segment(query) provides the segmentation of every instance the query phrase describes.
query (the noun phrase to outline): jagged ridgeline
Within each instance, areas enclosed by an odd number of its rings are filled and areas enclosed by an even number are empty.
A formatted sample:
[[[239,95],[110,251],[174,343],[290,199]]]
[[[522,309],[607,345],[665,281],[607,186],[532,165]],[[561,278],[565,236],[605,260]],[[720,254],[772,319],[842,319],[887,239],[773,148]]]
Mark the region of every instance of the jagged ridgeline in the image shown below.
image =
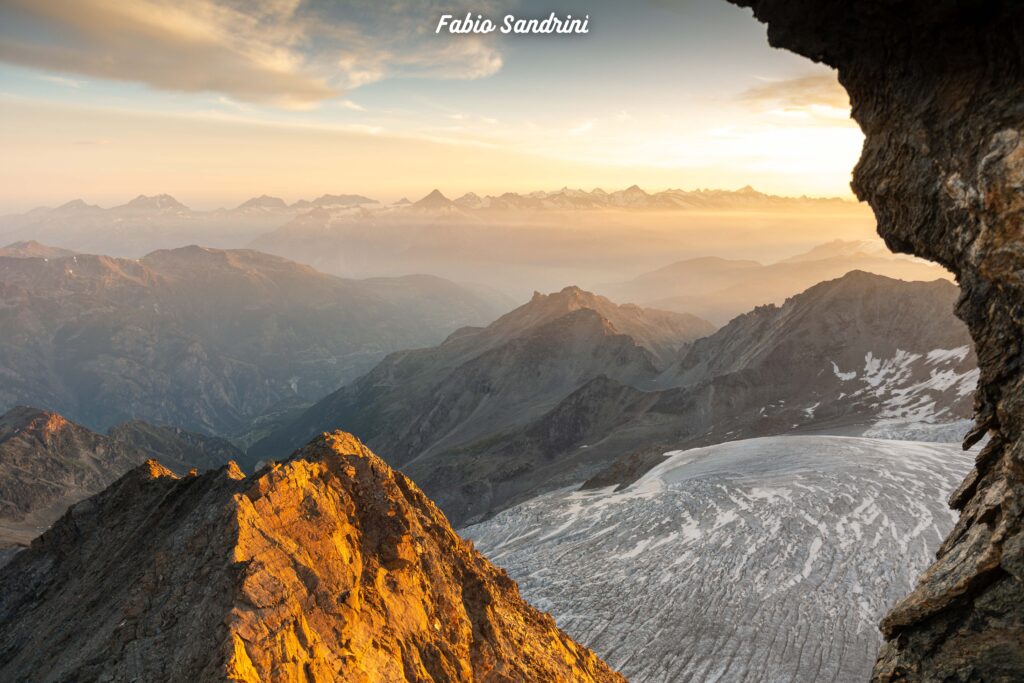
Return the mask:
[[[247,477],[233,463],[205,474],[179,478],[154,460],[136,467],[99,494],[76,505],[0,572],[0,681],[295,681],[379,683],[383,681],[608,682],[626,680],[557,628],[552,618],[523,602],[513,581],[454,532],[443,515],[413,483],[392,469],[350,434],[339,432],[318,437],[287,460]]]

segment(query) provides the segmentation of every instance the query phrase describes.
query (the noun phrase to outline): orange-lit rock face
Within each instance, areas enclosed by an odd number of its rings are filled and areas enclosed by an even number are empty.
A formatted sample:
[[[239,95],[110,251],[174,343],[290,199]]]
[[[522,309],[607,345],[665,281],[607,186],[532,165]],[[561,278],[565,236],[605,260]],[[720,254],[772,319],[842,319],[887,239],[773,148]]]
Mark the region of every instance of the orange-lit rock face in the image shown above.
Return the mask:
[[[352,436],[341,432],[319,438],[290,459],[245,479],[230,468],[180,480],[153,463],[138,468],[98,496],[73,510],[0,575],[0,653],[18,652],[0,667],[0,678],[147,674],[146,679],[211,676],[236,681],[622,681],[597,657],[559,631],[551,618],[522,602],[515,583],[458,537],[435,506],[404,476],[393,471]],[[60,556],[60,571],[47,573],[44,568]],[[53,645],[64,633],[75,642]],[[87,596],[108,596],[99,603]]]

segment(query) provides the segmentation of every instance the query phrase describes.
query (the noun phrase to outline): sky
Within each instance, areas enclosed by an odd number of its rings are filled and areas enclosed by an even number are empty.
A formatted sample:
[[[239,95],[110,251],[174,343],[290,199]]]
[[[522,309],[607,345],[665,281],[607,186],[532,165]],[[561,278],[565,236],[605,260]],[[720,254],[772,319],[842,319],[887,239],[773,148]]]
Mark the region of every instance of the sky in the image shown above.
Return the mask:
[[[748,11],[717,0],[610,2],[481,1],[472,3],[300,0],[132,0],[0,0],[0,212],[20,211],[77,198],[107,206],[141,194],[169,193],[195,208],[227,207],[264,192],[292,201],[325,193],[360,193],[383,200],[416,199],[436,187],[450,196],[557,189],[564,186],[613,190],[637,184],[646,189],[752,186],[774,194],[850,197],[849,180],[864,137],[849,117],[849,103],[832,70],[767,45],[765,30]],[[588,35],[457,35],[434,32],[441,13],[463,16],[467,11],[489,17],[589,16]]]

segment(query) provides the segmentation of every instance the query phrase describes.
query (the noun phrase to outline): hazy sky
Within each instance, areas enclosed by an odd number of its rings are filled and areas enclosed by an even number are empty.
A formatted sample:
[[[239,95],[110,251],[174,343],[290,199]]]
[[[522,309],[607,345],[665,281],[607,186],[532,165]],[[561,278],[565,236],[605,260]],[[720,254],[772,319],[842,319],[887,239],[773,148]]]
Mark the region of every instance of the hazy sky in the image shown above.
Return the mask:
[[[636,183],[648,189],[746,186],[776,193],[849,196],[849,177],[863,138],[849,118],[848,102],[830,70],[767,45],[764,28],[747,11],[718,0],[639,2],[479,2],[461,7],[498,19],[505,15],[590,14],[587,36],[476,36],[433,34],[440,13],[461,11],[453,3],[303,0],[188,0],[176,2],[99,0],[0,0],[0,211],[20,210],[79,197],[108,206],[136,195],[168,192],[196,208],[233,204],[263,192],[293,200],[325,193],[356,192],[384,199],[417,198],[436,186],[449,195],[573,187],[617,189]]]

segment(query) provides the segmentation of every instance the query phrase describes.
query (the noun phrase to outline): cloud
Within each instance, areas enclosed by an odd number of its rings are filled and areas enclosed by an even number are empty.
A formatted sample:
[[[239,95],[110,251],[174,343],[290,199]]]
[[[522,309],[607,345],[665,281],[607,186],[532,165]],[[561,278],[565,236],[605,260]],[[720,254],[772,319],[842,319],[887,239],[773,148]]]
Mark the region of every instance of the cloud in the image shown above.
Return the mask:
[[[85,85],[84,81],[79,80],[57,75],[44,74],[39,77],[43,80],[59,85],[76,89],[81,89]]]
[[[272,104],[292,108],[306,108],[360,86],[389,77],[476,78],[492,74],[502,67],[501,57],[493,41],[479,36],[434,36],[432,28],[441,3],[352,0],[341,3],[328,0],[133,0],[129,2],[113,0],[5,0],[0,7],[0,61],[52,72],[142,83],[158,89],[185,92],[215,92],[243,102]]]
[[[794,78],[767,82],[749,89],[740,95],[740,99],[768,109],[778,108],[789,109],[806,109],[817,106],[849,110],[849,101],[847,93],[838,82],[834,74],[815,74]]]
[[[592,119],[581,122],[567,130],[569,135],[575,135],[573,136],[583,135],[593,130],[597,122],[593,119]]]

